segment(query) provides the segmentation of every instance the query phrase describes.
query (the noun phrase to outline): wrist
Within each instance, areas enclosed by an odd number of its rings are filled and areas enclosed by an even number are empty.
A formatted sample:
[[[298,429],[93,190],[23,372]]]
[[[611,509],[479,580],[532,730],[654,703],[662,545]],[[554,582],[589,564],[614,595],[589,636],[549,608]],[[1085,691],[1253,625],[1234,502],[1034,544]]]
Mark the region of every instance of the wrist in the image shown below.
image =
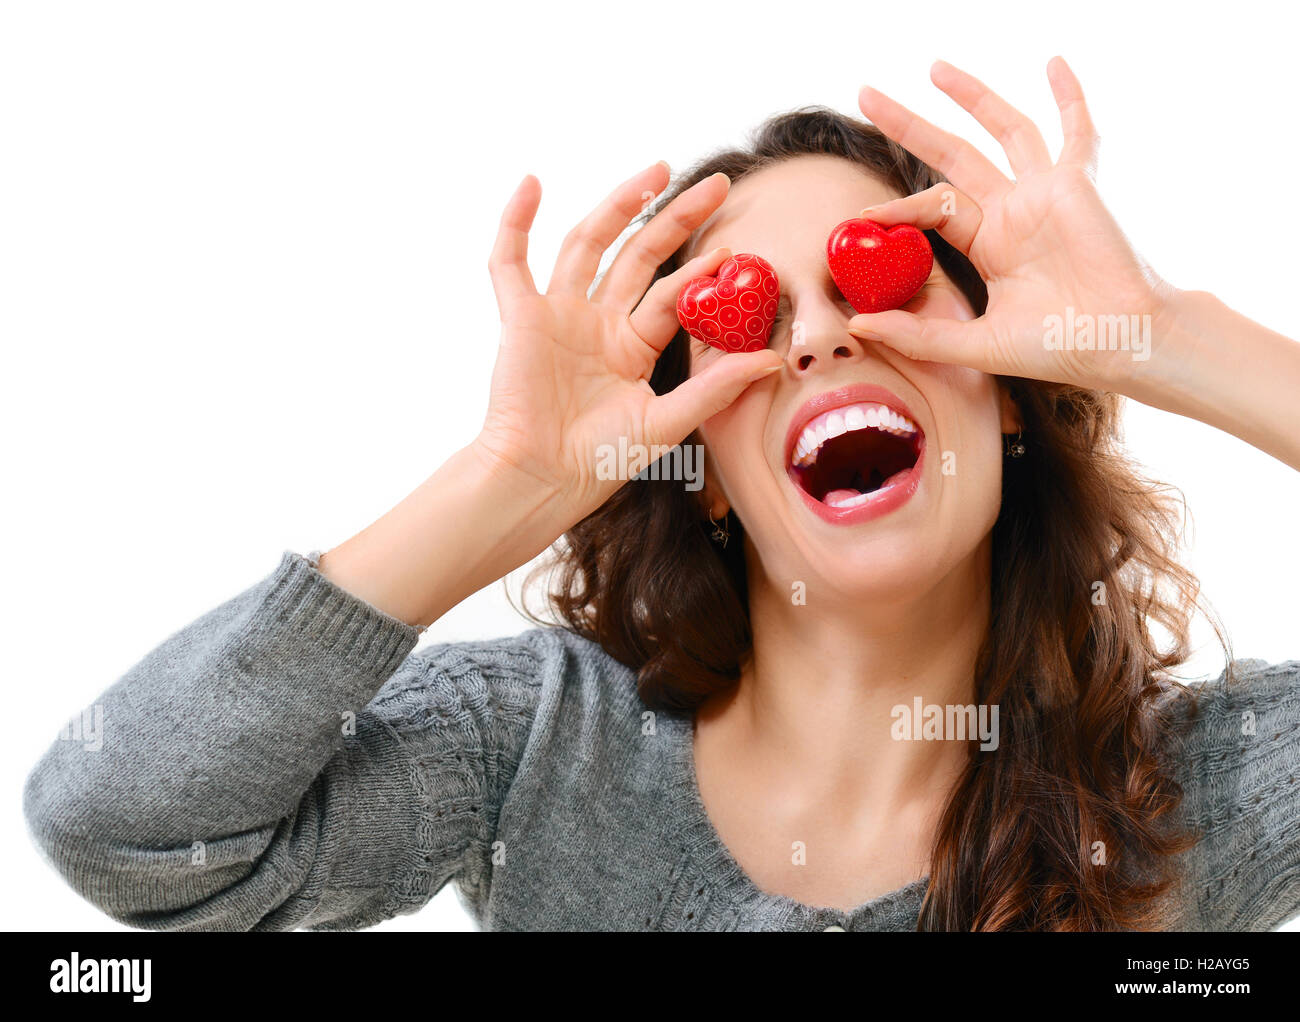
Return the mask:
[[[1214,371],[1204,363],[1213,353],[1204,345],[1207,321],[1220,304],[1211,293],[1178,289],[1161,281],[1152,289],[1155,300],[1150,317],[1145,357],[1126,360],[1123,378],[1113,389],[1145,404],[1182,414],[1192,414],[1190,410],[1203,394],[1205,378]]]
[[[501,546],[493,560],[516,560],[501,575],[527,561],[545,549],[583,516],[583,512],[575,508],[570,493],[560,484],[544,478],[498,455],[477,438],[455,454],[437,476],[450,475],[463,501],[466,515],[500,538]]]
[[[500,457],[476,439],[453,454],[420,488],[429,490],[427,509],[443,521],[455,523],[446,538],[452,540],[447,547],[456,549],[466,584],[465,596],[499,579],[543,552],[582,516],[571,508],[570,495],[560,486]]]
[[[396,618],[423,629],[467,597],[526,563],[553,543],[570,526],[562,493],[471,444],[453,454],[443,465],[397,505],[370,526],[321,557],[320,570],[344,588]]]
[[[457,463],[457,471],[464,472],[467,488],[476,493],[483,492],[485,499],[508,499],[520,505],[543,507],[555,507],[563,502],[563,490],[560,485],[526,469],[518,462],[499,453],[480,435],[453,455],[450,461]]]
[[[1300,344],[1236,312],[1208,291],[1171,291],[1152,325],[1152,358],[1130,373],[1121,392],[1150,406],[1201,421],[1231,434],[1294,467],[1300,468],[1300,436],[1295,429],[1294,394],[1300,391]]]

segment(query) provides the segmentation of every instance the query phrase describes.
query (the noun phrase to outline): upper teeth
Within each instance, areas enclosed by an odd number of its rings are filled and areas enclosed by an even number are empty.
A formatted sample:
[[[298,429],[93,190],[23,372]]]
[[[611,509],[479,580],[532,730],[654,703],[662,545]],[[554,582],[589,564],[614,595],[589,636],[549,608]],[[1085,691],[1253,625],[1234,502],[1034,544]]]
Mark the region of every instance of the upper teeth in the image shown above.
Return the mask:
[[[882,404],[860,403],[837,408],[819,415],[806,424],[799,436],[791,453],[792,464],[804,466],[814,463],[820,447],[829,439],[851,431],[866,429],[876,429],[898,436],[909,436],[917,432],[917,426],[905,416]]]

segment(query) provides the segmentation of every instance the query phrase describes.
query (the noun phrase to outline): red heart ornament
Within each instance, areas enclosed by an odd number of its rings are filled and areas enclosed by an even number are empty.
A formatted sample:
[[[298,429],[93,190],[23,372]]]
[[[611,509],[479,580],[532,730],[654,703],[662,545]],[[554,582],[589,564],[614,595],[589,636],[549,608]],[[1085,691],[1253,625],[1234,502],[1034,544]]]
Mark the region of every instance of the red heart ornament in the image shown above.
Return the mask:
[[[911,225],[901,224],[888,229],[870,220],[852,218],[837,225],[828,238],[827,259],[832,278],[841,293],[858,313],[875,313],[897,308],[906,303],[928,279],[933,266],[933,253],[924,233]]]
[[[699,276],[686,283],[679,292],[677,303],[678,320],[692,337],[727,352],[743,352],[761,350],[766,347],[775,318],[779,291],[779,280],[771,265],[759,256],[751,254],[736,254],[722,263],[716,276]]]

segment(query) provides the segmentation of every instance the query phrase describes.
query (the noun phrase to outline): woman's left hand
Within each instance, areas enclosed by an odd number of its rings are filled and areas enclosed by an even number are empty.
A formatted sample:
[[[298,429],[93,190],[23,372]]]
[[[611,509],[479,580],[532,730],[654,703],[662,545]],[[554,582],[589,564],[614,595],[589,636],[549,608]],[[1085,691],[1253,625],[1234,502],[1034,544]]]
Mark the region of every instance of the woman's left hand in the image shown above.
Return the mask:
[[[1017,178],[1011,180],[969,143],[934,126],[872,88],[861,90],[861,110],[880,130],[949,179],[928,190],[864,210],[861,215],[886,225],[905,223],[936,231],[969,259],[989,287],[986,314],[967,322],[923,317],[899,310],[853,317],[848,328],[857,336],[878,340],[910,358],[960,364],[993,374],[1025,377],[1124,392],[1140,363],[1160,358],[1162,315],[1176,291],[1154,274],[1136,253],[1099,198],[1094,179],[1098,140],[1079,83],[1061,57],[1048,63],[1048,79],[1061,114],[1065,145],[1055,164],[1035,124],[970,75],[940,61],[931,69],[932,82],[977,119],[1001,145]],[[1069,331],[1080,315],[1107,330],[1117,329],[1121,316],[1149,332],[1129,339],[1129,350],[1077,350],[1048,332],[1055,321]]]

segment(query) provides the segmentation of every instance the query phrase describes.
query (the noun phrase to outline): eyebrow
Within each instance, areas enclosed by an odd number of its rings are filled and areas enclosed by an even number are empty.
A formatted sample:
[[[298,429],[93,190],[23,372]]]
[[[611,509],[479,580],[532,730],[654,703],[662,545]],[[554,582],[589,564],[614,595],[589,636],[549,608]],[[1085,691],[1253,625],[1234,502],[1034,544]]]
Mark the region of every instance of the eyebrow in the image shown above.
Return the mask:
[[[685,253],[686,261],[720,246],[714,243],[708,249],[704,249],[700,243],[705,236],[716,234],[716,229],[720,226],[724,226],[731,218],[731,210],[722,212],[714,212],[718,219],[711,221],[707,221],[694,231],[688,240],[688,246]]]

